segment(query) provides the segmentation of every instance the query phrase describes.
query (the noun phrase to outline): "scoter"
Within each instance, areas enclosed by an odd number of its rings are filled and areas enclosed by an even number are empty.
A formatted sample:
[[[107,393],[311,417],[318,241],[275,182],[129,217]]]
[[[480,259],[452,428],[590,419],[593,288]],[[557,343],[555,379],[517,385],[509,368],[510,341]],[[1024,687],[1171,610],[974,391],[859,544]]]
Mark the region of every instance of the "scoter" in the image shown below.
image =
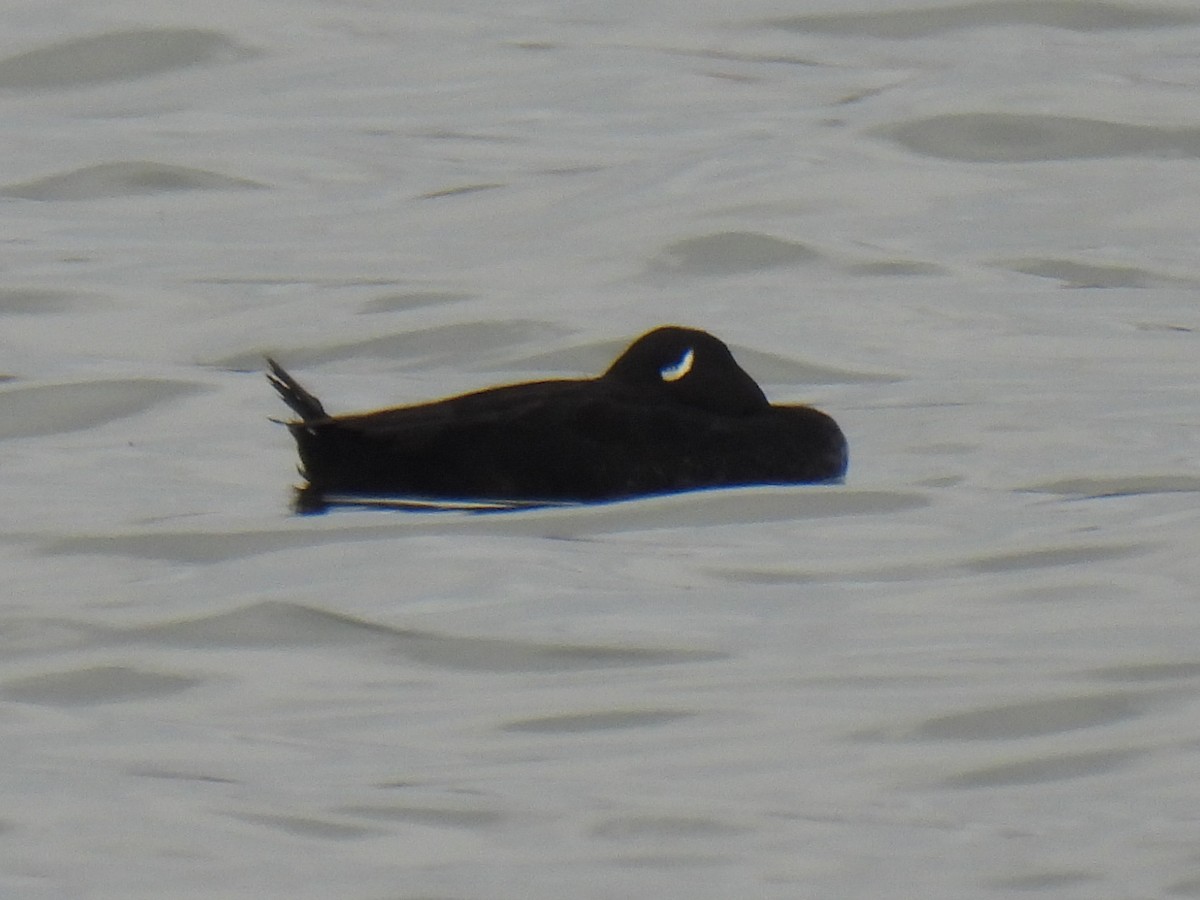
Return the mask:
[[[717,487],[835,482],[843,478],[848,464],[847,440],[833,418],[802,405],[771,405],[757,383],[737,364],[725,343],[704,331],[665,325],[637,338],[599,378],[543,381],[497,387],[434,402],[351,415],[329,416],[320,401],[271,358],[269,381],[300,420],[285,423],[296,441],[307,485],[300,489],[300,507],[311,511],[332,495],[510,502],[594,502]]]

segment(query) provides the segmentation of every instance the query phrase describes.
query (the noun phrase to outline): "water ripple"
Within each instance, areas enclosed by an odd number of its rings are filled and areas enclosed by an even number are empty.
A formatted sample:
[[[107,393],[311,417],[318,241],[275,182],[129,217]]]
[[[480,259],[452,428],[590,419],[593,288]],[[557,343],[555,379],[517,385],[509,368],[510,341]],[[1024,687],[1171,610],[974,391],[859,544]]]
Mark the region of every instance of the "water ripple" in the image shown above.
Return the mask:
[[[9,184],[0,189],[0,195],[22,199],[80,201],[198,190],[252,190],[267,187],[261,183],[205,170],[148,161],[121,161],[100,164],[24,182]]]
[[[264,553],[326,545],[395,539],[406,534],[496,534],[567,538],[655,529],[713,527],[728,525],[892,514],[930,505],[929,499],[922,494],[894,491],[847,490],[839,486],[766,486],[690,492],[608,503],[568,505],[483,515],[460,512],[400,512],[378,519],[378,524],[342,526],[336,519],[327,527],[302,525],[278,529],[214,531],[176,531],[154,530],[53,536],[27,535],[23,537],[40,543],[40,552],[47,555],[91,554],[196,563],[245,558]]]
[[[384,359],[395,369],[421,369],[438,365],[470,366],[494,360],[516,345],[560,337],[564,330],[545,321],[509,319],[493,321],[471,321],[350,341],[280,349],[261,347],[212,360],[213,365],[240,370],[262,368],[264,353],[279,357],[289,367],[311,366],[334,361],[361,358]]]
[[[59,42],[0,60],[0,89],[37,90],[75,87],[144,77],[204,64],[226,62],[247,58],[255,53],[219,32],[200,29],[146,29],[114,32]]]
[[[769,235],[746,232],[724,232],[680,240],[667,246],[653,264],[653,268],[686,275],[715,276],[736,274],[780,266],[811,262],[820,258],[821,254],[799,242],[783,240]]]
[[[1105,478],[1097,477],[1082,477],[1054,480],[1026,486],[1022,490],[1034,493],[1043,493],[1082,498],[1120,497],[1169,493],[1200,493],[1200,477],[1184,474],[1177,475],[1133,476]]]
[[[663,724],[696,715],[690,711],[665,709],[661,710],[610,710],[588,713],[579,713],[517,720],[504,724],[500,730],[507,732],[544,733],[556,734],[612,730]]]
[[[1025,785],[1104,774],[1126,766],[1144,756],[1146,751],[1138,750],[1102,750],[1072,754],[1043,756],[961,772],[944,780],[944,786],[956,788],[980,788]]]
[[[340,814],[359,817],[375,821],[396,822],[432,827],[471,830],[491,828],[504,822],[505,816],[500,812],[490,809],[470,809],[447,807],[397,805],[382,806],[344,806],[335,810]]]
[[[187,382],[151,379],[130,379],[19,387],[0,392],[0,439],[46,435],[93,428],[118,419],[141,413],[157,405],[206,390],[203,386]]]
[[[602,668],[676,664],[724,659],[726,654],[705,650],[583,645],[511,639],[448,636],[426,631],[401,629],[296,604],[268,601],[205,617],[161,623],[112,632],[113,639],[166,646],[259,648],[264,647],[321,646],[333,644],[374,645],[385,653],[394,652],[410,660],[444,669],[493,672],[570,671]]]
[[[968,711],[928,719],[912,732],[912,738],[923,740],[988,740],[1013,739],[1059,733],[1132,719],[1143,714],[1149,705],[1148,699],[1142,695],[1123,693],[1110,693],[1087,696],[1063,697]]]
[[[800,32],[866,36],[889,39],[913,39],[964,29],[1000,26],[1038,26],[1085,32],[1162,28],[1194,24],[1200,17],[1180,10],[1159,9],[1085,0],[998,0],[1000,1],[903,10],[805,15],[777,19],[770,24],[787,30]]]
[[[40,705],[73,707],[160,697],[180,692],[199,682],[194,679],[172,674],[148,672],[122,666],[102,666],[36,675],[12,680],[3,684],[0,693],[12,700]]]
[[[879,129],[876,133],[899,143],[913,152],[937,158],[977,163],[1002,163],[1126,157],[1135,156],[1154,158],[1200,158],[1200,129],[1127,124],[1076,117],[1002,113],[961,113],[941,115],[899,123]]]
[[[1163,286],[1193,286],[1195,281],[1168,276],[1138,267],[1085,263],[1074,260],[1038,257],[994,261],[992,265],[1002,269],[1063,282],[1067,288],[1147,288]]]

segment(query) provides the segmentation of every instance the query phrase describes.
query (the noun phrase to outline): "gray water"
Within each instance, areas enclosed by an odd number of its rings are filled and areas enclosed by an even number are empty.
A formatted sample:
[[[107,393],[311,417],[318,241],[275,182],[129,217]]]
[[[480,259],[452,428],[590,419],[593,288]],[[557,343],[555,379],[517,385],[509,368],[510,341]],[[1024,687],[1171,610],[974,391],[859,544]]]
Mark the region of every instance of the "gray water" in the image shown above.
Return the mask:
[[[1061,898],[1200,897],[1200,390],[1196,196],[1200,196],[1200,10],[1186,2],[783,3],[419,3],[5,4],[0,69],[5,152],[0,300],[0,553],[0,894],[23,898],[440,898]],[[853,450],[846,486],[735,490],[490,516],[355,511],[298,519],[287,508],[296,459],[261,360],[273,353],[337,412],[425,400],[503,382],[596,374],[632,336],[667,321],[719,334],[775,401],[817,404],[841,422]]]

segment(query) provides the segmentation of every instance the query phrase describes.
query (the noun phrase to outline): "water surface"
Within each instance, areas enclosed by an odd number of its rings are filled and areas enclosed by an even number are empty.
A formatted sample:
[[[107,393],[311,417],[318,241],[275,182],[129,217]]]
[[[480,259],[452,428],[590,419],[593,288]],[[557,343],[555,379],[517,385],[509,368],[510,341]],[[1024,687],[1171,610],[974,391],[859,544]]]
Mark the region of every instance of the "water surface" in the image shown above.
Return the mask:
[[[0,82],[7,132],[0,380],[0,545],[8,586],[0,613],[0,894],[25,898],[304,898],[821,897],[926,898],[1200,896],[1196,857],[1200,418],[1195,256],[1197,11],[1186,3],[1088,2],[637,4],[527,7],[291,3],[286,10],[254,1],[220,10],[169,4],[110,16],[54,2],[8,9]],[[845,486],[745,489],[497,515],[350,510],[301,519],[288,511],[296,459],[261,360],[275,354],[337,411],[421,401],[508,381],[596,374],[630,338],[662,322],[703,327],[724,338],[774,401],[812,403],[834,414],[850,438],[852,463]]]

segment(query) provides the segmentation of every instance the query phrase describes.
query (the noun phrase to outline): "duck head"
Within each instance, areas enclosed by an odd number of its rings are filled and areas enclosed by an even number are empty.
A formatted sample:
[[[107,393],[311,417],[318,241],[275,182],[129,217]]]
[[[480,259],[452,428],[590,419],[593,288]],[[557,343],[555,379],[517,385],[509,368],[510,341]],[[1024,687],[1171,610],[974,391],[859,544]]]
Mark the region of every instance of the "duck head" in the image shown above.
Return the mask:
[[[724,343],[707,332],[675,326],[664,326],[651,331],[634,341],[616,360],[600,378],[607,380],[664,393],[680,403],[725,415],[749,415],[769,408],[769,402],[757,384],[737,363]]]

